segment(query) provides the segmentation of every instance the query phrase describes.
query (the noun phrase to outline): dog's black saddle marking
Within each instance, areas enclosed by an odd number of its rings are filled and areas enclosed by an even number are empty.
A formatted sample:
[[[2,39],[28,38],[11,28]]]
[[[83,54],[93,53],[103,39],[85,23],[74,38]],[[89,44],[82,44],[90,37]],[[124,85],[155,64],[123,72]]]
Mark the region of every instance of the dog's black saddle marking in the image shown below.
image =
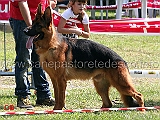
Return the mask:
[[[117,68],[118,62],[120,61],[124,62],[126,66],[127,66],[126,62],[115,52],[109,48],[103,45],[90,40],[84,39],[65,39],[65,40],[67,43],[69,48],[72,52],[73,57],[72,62],[76,67],[77,68]]]

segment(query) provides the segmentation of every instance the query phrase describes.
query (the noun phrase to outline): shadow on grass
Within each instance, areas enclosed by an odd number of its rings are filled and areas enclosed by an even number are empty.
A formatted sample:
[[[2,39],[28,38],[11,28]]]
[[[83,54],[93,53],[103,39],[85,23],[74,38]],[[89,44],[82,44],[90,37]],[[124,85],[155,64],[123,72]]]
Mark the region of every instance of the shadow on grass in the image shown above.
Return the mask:
[[[145,103],[145,107],[149,107],[160,106],[160,101],[146,100]],[[112,108],[121,108],[125,107],[122,101],[120,99],[119,102],[113,102],[112,100]]]
[[[147,107],[160,106],[160,101],[147,100],[146,102],[145,100],[145,106]]]

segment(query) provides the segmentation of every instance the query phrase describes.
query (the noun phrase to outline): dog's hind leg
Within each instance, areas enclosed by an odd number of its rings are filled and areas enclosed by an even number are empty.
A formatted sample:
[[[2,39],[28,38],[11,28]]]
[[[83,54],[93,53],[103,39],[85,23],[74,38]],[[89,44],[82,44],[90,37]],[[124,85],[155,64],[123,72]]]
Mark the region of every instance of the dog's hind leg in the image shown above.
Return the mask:
[[[122,101],[124,102],[125,106],[130,107],[144,107],[144,102],[142,94],[136,91],[132,84],[129,82],[131,78],[128,73],[128,77],[126,77],[122,75],[123,76],[119,78],[121,79],[125,79],[123,80],[126,81],[126,85],[128,86],[121,86],[120,90],[119,91],[121,95]]]
[[[128,88],[126,90],[126,92],[121,92],[121,96],[122,100],[123,101],[125,106],[128,107],[144,107],[144,102],[142,94],[137,92],[138,91],[132,90],[127,90]],[[125,90],[124,87],[123,90]]]
[[[139,106],[138,102],[133,99],[132,97],[127,95],[121,94],[122,101],[123,101],[126,107],[139,107]]]
[[[109,92],[110,84],[106,79],[104,75],[100,74],[96,76],[93,78],[94,85],[98,94],[101,96],[103,103],[102,108],[108,108],[112,107],[112,104],[109,98]]]
[[[142,94],[137,92],[134,87],[132,83],[131,76],[130,76],[127,68],[125,67],[117,67],[119,68],[115,69],[116,71],[114,75],[114,77],[112,77],[111,83],[120,93],[125,106],[128,107],[144,107],[144,102]]]

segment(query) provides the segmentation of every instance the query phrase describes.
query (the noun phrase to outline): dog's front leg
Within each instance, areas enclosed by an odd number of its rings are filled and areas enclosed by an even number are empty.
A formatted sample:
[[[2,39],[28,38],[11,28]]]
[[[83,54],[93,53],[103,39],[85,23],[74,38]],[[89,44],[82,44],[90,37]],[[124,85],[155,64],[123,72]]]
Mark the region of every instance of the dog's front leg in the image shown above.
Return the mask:
[[[54,87],[55,99],[56,105],[55,103],[54,110],[61,110],[65,105],[65,92],[67,83],[65,79],[63,77],[59,79],[56,81],[56,87]]]

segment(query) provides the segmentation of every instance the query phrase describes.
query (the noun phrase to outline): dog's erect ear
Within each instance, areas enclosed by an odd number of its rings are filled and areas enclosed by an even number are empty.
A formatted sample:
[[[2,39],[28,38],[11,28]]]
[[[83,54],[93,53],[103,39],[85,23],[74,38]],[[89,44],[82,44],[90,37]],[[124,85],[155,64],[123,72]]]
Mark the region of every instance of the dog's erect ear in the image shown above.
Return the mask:
[[[42,6],[40,2],[38,5],[36,17],[38,18],[42,17],[43,13],[42,8]]]
[[[49,24],[52,23],[52,15],[50,6],[48,6],[45,11],[44,14],[44,18],[47,25],[47,26],[51,25]]]

